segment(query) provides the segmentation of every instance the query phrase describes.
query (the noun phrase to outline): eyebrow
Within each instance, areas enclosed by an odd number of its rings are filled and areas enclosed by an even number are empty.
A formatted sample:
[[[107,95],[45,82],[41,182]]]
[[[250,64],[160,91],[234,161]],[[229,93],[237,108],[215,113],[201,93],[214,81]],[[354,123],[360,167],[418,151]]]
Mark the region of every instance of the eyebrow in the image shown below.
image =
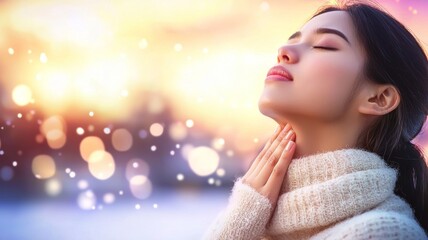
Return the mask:
[[[334,34],[340,37],[345,40],[349,45],[350,43],[350,42],[346,36],[346,35],[339,31],[334,29],[326,28],[318,28],[315,33],[318,34]],[[288,40],[289,40],[300,37],[303,34],[299,31],[290,36]]]

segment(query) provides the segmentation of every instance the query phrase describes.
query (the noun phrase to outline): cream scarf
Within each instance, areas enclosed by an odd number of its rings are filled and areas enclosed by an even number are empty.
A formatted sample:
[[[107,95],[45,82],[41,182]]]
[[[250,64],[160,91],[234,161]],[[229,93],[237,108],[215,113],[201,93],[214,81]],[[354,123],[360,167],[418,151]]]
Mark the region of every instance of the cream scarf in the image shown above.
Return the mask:
[[[268,225],[267,233],[271,239],[305,239],[345,219],[374,208],[392,197],[398,198],[393,193],[396,180],[396,170],[387,166],[384,161],[377,154],[355,149],[346,149],[319,154],[292,160],[282,187],[282,194],[279,199],[277,206]]]

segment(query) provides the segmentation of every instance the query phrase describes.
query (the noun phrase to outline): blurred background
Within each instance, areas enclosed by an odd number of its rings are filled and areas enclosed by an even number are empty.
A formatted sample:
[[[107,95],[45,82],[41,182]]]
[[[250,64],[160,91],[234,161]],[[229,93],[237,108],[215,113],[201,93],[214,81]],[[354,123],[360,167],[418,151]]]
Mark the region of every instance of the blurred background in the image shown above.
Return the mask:
[[[234,180],[243,174],[275,127],[275,123],[259,113],[257,104],[267,70],[276,63],[277,48],[285,43],[290,35],[299,29],[322,4],[336,1],[258,0],[143,0],[115,1],[51,0],[15,1],[1,0],[0,5],[0,239],[199,239],[221,209],[225,207]],[[428,20],[428,0],[383,0],[378,2],[411,30],[427,49],[428,35],[425,24]],[[428,144],[424,132],[415,141],[424,149]]]

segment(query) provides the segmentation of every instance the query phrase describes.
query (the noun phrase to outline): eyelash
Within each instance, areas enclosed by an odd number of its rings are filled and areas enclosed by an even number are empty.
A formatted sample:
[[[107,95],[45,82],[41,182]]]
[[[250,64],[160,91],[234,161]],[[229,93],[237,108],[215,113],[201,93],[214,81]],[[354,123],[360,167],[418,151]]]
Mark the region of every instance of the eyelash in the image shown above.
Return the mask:
[[[320,49],[333,51],[337,51],[339,49],[329,47],[317,46],[313,46],[312,48],[316,49]]]

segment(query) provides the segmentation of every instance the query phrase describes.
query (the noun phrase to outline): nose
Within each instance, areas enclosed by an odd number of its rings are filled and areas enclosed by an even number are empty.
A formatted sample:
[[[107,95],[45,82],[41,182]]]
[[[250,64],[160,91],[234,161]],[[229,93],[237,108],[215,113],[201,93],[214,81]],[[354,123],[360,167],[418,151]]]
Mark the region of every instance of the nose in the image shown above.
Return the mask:
[[[290,64],[295,63],[298,61],[298,55],[295,49],[292,49],[292,47],[287,45],[284,45],[278,49],[278,54],[277,59],[278,63],[286,63]]]

